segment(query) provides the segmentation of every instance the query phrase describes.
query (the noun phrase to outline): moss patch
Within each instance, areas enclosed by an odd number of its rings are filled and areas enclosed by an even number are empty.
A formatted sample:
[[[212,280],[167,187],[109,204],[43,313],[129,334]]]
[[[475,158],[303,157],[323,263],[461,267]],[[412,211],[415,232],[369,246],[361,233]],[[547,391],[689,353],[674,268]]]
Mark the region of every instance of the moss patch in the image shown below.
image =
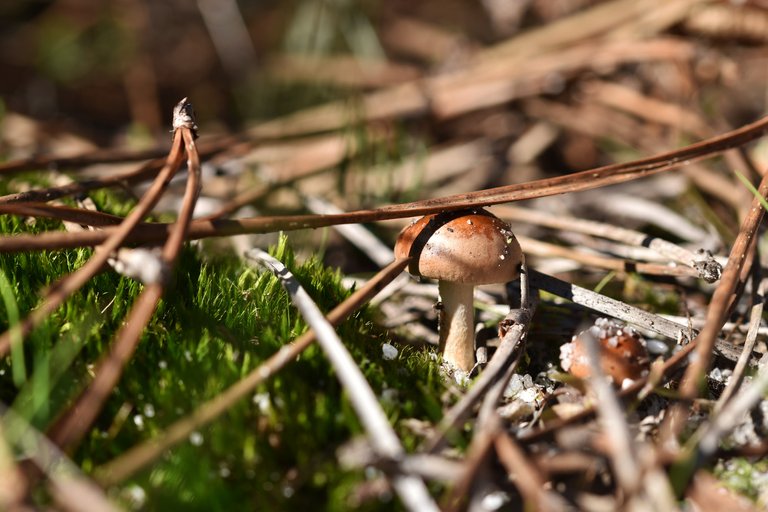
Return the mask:
[[[345,510],[353,490],[373,474],[338,469],[336,449],[363,431],[321,350],[314,346],[242,402],[113,493],[122,497],[142,495],[147,510],[287,510],[292,509]],[[173,280],[117,388],[113,392],[93,429],[73,457],[86,472],[159,432],[242,377],[305,330],[305,325],[273,275],[256,271],[227,255],[205,260],[194,249],[185,250]],[[43,431],[89,380],[92,366],[109,347],[111,340],[142,286],[107,269],[58,309],[24,344],[25,361],[30,374],[23,386],[13,386],[10,357],[0,360],[0,397]],[[418,441],[409,430],[398,427],[398,419],[413,418],[434,421],[440,416],[439,396],[443,387],[436,365],[426,353],[405,348],[393,362],[382,358],[381,345],[389,339],[373,324],[369,311],[358,312],[337,330],[378,395],[387,397],[382,403],[406,445],[413,448]],[[38,303],[38,291],[53,279],[79,268],[91,253],[87,250],[0,255],[0,269],[5,272],[23,315]],[[332,308],[348,295],[337,274],[313,259],[299,265],[284,240],[272,253],[291,269],[324,311]],[[0,217],[0,229],[5,233],[39,230],[40,225],[30,226],[13,217]],[[390,509],[396,504],[388,497],[367,502],[363,508]],[[9,325],[5,307],[0,314],[3,330]]]

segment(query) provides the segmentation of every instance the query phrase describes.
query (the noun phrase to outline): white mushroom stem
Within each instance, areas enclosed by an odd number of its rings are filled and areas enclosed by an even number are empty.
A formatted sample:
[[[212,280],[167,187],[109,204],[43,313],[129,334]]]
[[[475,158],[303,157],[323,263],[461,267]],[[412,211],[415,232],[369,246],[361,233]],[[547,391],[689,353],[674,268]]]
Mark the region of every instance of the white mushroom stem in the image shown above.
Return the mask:
[[[473,285],[440,280],[438,284],[442,307],[440,316],[439,335],[440,349],[443,355],[443,360],[468,373],[475,364],[474,332]]]

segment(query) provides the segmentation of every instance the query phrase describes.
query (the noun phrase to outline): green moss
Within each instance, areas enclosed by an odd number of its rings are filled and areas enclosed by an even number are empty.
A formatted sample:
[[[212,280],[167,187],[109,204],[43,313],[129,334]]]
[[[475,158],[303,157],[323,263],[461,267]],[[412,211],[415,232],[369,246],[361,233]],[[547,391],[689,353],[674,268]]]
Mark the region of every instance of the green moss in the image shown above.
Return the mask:
[[[755,461],[744,458],[736,458],[726,461],[722,461],[717,464],[714,469],[714,473],[723,484],[735,491],[756,501],[760,495],[765,489],[768,482],[768,460],[759,460]]]
[[[255,392],[255,398],[241,403],[161,459],[115,492],[140,486],[147,495],[147,510],[286,510],[290,509],[345,510],[350,493],[366,478],[362,472],[338,469],[335,450],[363,431],[322,351],[313,346]],[[134,356],[91,431],[73,457],[87,472],[161,432],[164,428],[231,385],[305,330],[305,324],[272,274],[258,272],[225,255],[208,261],[189,248],[183,252],[175,275]],[[142,286],[107,269],[64,304],[25,342],[25,360],[32,376],[19,389],[12,383],[10,357],[0,361],[0,397],[43,430],[89,380],[89,367],[105,353]],[[436,366],[424,352],[403,348],[397,361],[382,360],[381,345],[389,339],[373,324],[370,313],[362,310],[337,329],[377,394],[390,389],[382,405],[410,449],[419,442],[410,431],[397,425],[398,420],[411,417],[434,421],[441,416],[439,398],[443,385]],[[77,269],[91,253],[87,250],[0,255],[0,270],[5,271],[22,314],[38,303],[37,291],[57,277]],[[313,260],[298,265],[284,241],[273,253],[291,269],[324,311],[330,310],[348,295],[337,274]],[[37,230],[10,216],[0,217],[0,229],[6,233]],[[393,500],[367,502],[363,508],[392,509]],[[0,325],[6,329],[9,316],[0,310]]]

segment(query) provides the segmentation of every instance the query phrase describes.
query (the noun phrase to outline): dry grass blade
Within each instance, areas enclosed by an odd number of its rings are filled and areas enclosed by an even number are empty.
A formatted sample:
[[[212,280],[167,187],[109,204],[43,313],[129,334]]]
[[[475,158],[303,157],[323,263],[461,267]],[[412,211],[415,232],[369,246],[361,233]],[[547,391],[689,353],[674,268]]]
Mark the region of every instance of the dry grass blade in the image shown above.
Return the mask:
[[[663,101],[643,94],[629,87],[612,82],[592,81],[584,85],[585,92],[592,100],[616,109],[625,111],[653,122],[665,124],[675,129],[681,129],[695,136],[704,138],[710,135],[711,130],[699,115],[676,104]]]
[[[379,456],[396,460],[400,459],[406,454],[399,439],[390,425],[373,392],[356,363],[346,349],[331,325],[308,294],[282,264],[267,253],[258,249],[253,249],[246,254],[247,259],[266,267],[279,278],[290,295],[292,301],[315,333],[319,344],[335,369],[338,378],[347,392],[351,403],[367,433],[369,441]],[[414,476],[396,474],[391,476],[393,485],[404,505],[411,511],[437,511],[438,509],[422,480]]]
[[[621,258],[609,257],[594,253],[545,242],[533,238],[522,236],[517,236],[524,253],[547,258],[565,258],[582,264],[586,266],[611,270],[623,273],[637,272],[641,274],[667,276],[688,277],[699,277],[699,271],[691,267],[650,263],[637,262]],[[714,273],[711,277],[720,274]]]
[[[192,432],[217,418],[254,389],[296,358],[317,339],[313,330],[309,330],[290,344],[285,346],[242,379],[220,394],[197,408],[193,413],[170,426],[165,432],[140,445],[129,450],[119,457],[96,470],[97,479],[104,485],[112,485],[122,481],[163,454],[168,449],[186,439]],[[330,312],[327,317],[328,322],[336,326],[370,299],[396,277],[408,265],[408,260],[399,260],[391,263],[379,272],[363,286]]]
[[[93,190],[133,183],[142,182],[157,175],[159,170],[169,161],[165,158],[153,160],[133,171],[108,177],[74,182],[66,184],[4,195],[0,197],[0,204],[39,202],[51,201],[64,197],[88,192]]]
[[[94,164],[111,163],[118,163],[158,158],[163,154],[163,150],[155,149],[142,151],[115,149],[109,150],[97,150],[69,157],[51,156],[39,156],[0,163],[0,175],[47,168],[64,169],[81,167]]]
[[[437,116],[445,118],[455,116],[483,108],[499,105],[513,100],[545,93],[554,73],[565,79],[587,70],[632,63],[645,63],[663,61],[689,61],[695,56],[695,49],[689,42],[669,37],[660,37],[655,39],[636,41],[629,40],[617,41],[586,41],[554,54],[547,54],[515,61],[506,60],[501,63],[487,62],[456,74],[440,76],[427,83],[431,107]]]
[[[145,160],[150,160],[136,170],[102,179],[90,180],[61,187],[54,187],[47,189],[50,199],[28,199],[27,193],[0,197],[0,203],[30,200],[47,200],[72,194],[112,185],[122,182],[131,183],[143,180],[157,172],[163,165],[166,159],[160,158],[165,152],[159,149],[144,150],[140,151],[133,150],[111,149],[109,150],[96,150],[72,156],[39,156],[0,163],[0,174],[4,174],[35,170],[43,168],[53,168],[60,170],[77,168],[97,164],[120,163]],[[199,146],[200,157],[209,157],[229,149],[248,139],[237,136],[211,138]],[[41,191],[30,191],[31,195]]]
[[[118,225],[126,219],[118,216],[85,209],[33,202],[31,203],[22,203],[0,204],[0,214],[8,214],[34,217],[49,218],[84,225],[97,227]]]
[[[518,57],[569,46],[582,40],[602,36],[623,25],[636,23],[637,19],[650,13],[656,13],[659,6],[654,0],[615,0],[597,5],[583,11],[564,18],[509,40],[485,52],[481,57],[492,61],[500,57]],[[688,0],[676,3],[681,9],[678,17],[684,17],[687,7],[702,0]],[[666,19],[666,23],[674,23],[676,19]]]
[[[27,202],[45,202],[76,194],[80,194],[99,189],[141,183],[154,176],[164,167],[168,160],[160,158],[149,161],[135,170],[111,176],[82,180],[67,184],[32,190],[0,196],[0,204]],[[198,152],[201,158],[210,157],[232,148],[239,149],[238,143],[242,142],[240,138],[234,137],[227,137],[199,145]],[[26,160],[15,162],[25,169],[33,169],[37,167],[30,164]],[[90,163],[106,163],[97,160]],[[246,143],[249,147],[253,144]]]

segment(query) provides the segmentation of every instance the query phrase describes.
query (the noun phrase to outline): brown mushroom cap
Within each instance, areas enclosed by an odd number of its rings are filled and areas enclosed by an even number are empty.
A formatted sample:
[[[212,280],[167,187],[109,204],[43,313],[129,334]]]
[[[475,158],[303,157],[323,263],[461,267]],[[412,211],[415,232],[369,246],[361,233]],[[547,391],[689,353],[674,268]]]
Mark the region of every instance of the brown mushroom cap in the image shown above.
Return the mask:
[[[604,373],[611,377],[615,385],[622,385],[625,379],[636,380],[647,374],[650,366],[649,355],[641,337],[634,329],[604,318],[596,319],[595,325],[588,329],[589,333],[598,340],[601,360],[601,367]],[[573,337],[571,342],[562,346],[560,356],[562,369],[579,378],[587,378],[592,374],[585,344],[583,338],[587,330]]]
[[[523,256],[518,242],[507,224],[484,209],[447,212],[425,216],[409,225],[400,232],[395,248],[395,258],[415,257],[408,269],[411,274],[433,279],[474,285],[507,282],[517,279]]]

